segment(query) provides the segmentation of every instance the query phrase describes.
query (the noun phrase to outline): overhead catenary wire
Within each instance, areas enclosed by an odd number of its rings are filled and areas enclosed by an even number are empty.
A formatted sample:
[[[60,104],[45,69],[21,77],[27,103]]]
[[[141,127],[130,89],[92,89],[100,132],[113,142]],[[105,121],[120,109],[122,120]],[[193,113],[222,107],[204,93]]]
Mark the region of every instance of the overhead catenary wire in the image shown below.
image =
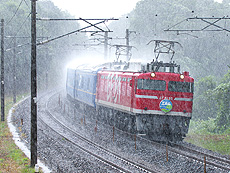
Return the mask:
[[[65,18],[67,19],[59,18],[36,18],[36,20],[47,21],[77,21],[78,20],[82,21],[85,20],[83,21],[88,20],[86,21],[94,20],[92,21],[101,20],[105,21],[112,20],[120,20],[118,19],[113,18],[107,19],[98,19],[100,18],[96,19],[90,19],[76,18]]]
[[[5,50],[5,52],[11,51],[12,50],[16,48],[23,47],[24,46],[31,45],[31,43],[24,43],[26,44],[22,44],[15,46],[17,47],[12,47]]]
[[[27,19],[28,19],[31,14],[28,14],[28,15],[24,21],[19,28],[14,36],[11,37],[14,38],[15,38],[21,30],[24,25],[25,24]],[[11,45],[13,41],[13,40],[12,38],[11,42],[6,46],[9,47],[9,45]],[[9,49],[10,48],[8,48],[8,49]]]
[[[8,22],[7,22],[6,26],[8,26],[17,14],[18,12],[18,11],[22,5],[23,1],[24,1],[27,7],[30,8],[26,1],[27,0],[21,0],[21,1],[18,6],[15,12]],[[22,28],[25,24],[27,20],[31,14],[30,12],[24,21],[23,21],[19,28],[14,36],[11,37],[13,38],[17,37],[18,33],[20,32]],[[14,39],[12,39],[8,45],[5,47],[9,47],[9,45],[11,45]],[[17,47],[21,47],[25,45],[28,45],[28,43],[22,45],[18,45]],[[7,51],[14,49],[12,48],[8,48]]]
[[[225,17],[225,16],[223,17],[198,17],[188,18],[172,26],[165,30],[163,31],[174,31],[175,33],[175,30],[178,34],[180,32],[191,31],[189,32],[198,31],[225,31],[230,32],[230,30],[227,29],[221,26],[216,24],[218,22],[222,20],[226,20],[225,21],[230,19],[229,17]],[[192,21],[197,20],[201,20],[199,21],[203,22],[207,24],[204,26],[200,26],[203,28],[193,29],[171,29],[176,26],[177,26],[185,21],[190,21],[194,20]],[[207,28],[212,27],[211,26],[219,29],[212,29],[208,30]],[[213,21],[214,20],[216,21]]]
[[[76,33],[80,31],[84,30],[93,26],[95,27],[97,25],[105,22],[105,20],[98,22],[92,25],[87,26],[82,28],[75,31],[70,32],[66,34],[61,35],[57,37],[47,40],[37,43],[37,45],[41,45],[55,40],[68,36]]]
[[[11,22],[16,15],[18,11],[22,4],[22,2],[25,0],[21,0],[21,1],[17,8],[15,12],[11,18],[7,23],[6,26]]]
[[[29,10],[30,10],[30,7],[26,1],[27,0],[24,0],[25,3]]]
[[[31,42],[28,43],[20,44],[19,44],[13,47],[6,49],[5,48],[5,52],[11,51],[12,50],[16,48],[19,48],[24,46],[31,45]],[[13,36],[7,36],[4,38],[25,38],[23,39],[28,38],[32,38],[30,37],[19,37],[15,36],[17,37]],[[39,38],[49,38],[47,37],[36,37]]]

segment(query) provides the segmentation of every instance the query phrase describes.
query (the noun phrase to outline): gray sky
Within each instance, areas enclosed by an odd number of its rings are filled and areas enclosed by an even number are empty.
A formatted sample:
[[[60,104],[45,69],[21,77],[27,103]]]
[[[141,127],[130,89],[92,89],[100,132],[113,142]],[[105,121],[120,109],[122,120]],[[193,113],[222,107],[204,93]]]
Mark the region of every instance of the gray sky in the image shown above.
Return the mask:
[[[124,14],[128,13],[134,9],[136,4],[136,3],[141,0],[52,0],[56,6],[63,10],[67,10],[70,14],[75,16],[77,18],[81,17],[84,18],[113,18],[111,17],[117,18],[123,15]]]

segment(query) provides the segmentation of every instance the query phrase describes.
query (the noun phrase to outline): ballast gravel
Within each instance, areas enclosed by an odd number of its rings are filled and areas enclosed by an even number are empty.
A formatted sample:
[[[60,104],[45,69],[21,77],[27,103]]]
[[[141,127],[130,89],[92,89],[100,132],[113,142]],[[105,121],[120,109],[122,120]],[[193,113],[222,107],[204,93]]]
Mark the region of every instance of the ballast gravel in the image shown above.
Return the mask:
[[[89,112],[85,112],[79,113],[76,108],[74,112],[74,105],[68,101],[64,92],[53,95],[53,93],[44,94],[38,98],[38,116],[43,117],[47,116],[46,113],[46,103],[48,102],[47,106],[51,113],[64,124],[68,125],[69,128],[84,136],[107,149],[108,149],[116,153],[133,161],[146,165],[150,167],[155,166],[163,172],[178,173],[190,172],[203,173],[204,171],[204,164],[188,158],[169,152],[168,155],[168,161],[166,161],[166,149],[165,145],[161,145],[161,147],[156,147],[152,142],[147,140],[142,137],[136,136],[136,146],[135,144],[134,135],[128,134],[116,129],[115,130],[113,139],[113,127],[101,123],[89,116]],[[54,132],[38,121],[38,156],[40,160],[54,172],[118,172],[117,170],[110,167],[82,151],[75,146],[64,139]],[[12,116],[12,120],[17,128],[22,140],[24,141],[28,148],[30,148],[30,98],[24,101],[16,107],[16,109]],[[207,165],[206,170],[210,173],[228,172]],[[184,145],[191,146],[202,151],[209,152],[213,154],[213,152],[194,146],[194,145],[183,142]],[[218,155],[220,154],[214,153],[214,154]]]

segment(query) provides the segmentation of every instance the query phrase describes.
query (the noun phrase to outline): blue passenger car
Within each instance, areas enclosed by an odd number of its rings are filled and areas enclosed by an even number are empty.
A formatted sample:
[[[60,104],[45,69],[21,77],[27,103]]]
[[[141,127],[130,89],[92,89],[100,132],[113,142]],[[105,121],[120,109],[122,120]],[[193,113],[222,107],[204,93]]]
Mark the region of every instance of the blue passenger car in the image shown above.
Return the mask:
[[[73,98],[74,98],[75,84],[75,70],[73,69],[67,69],[67,77],[66,88],[67,94]]]
[[[95,102],[96,93],[97,79],[97,74],[99,70],[100,69],[94,70],[90,70],[72,69],[68,69],[67,72],[67,84],[66,86],[67,94],[76,100],[84,103],[91,106],[96,107]]]

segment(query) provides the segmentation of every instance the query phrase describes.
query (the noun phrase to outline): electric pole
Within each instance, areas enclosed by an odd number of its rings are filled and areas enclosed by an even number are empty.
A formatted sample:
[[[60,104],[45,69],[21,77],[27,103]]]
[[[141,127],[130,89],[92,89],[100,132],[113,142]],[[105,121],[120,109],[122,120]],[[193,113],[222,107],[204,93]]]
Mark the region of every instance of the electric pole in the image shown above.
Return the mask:
[[[129,31],[129,29],[126,29],[126,38],[125,36],[126,42],[126,47],[127,47],[126,51],[127,63],[130,59],[131,55],[131,51],[132,45],[131,47],[129,43],[130,41],[130,35],[131,33],[135,33],[136,35],[136,32],[134,31]]]
[[[126,29],[126,39],[127,53],[126,51],[127,62],[129,59],[129,50],[130,52],[129,47],[129,36],[130,32],[129,34],[129,29]]]
[[[46,90],[48,90],[49,84],[49,77],[48,79],[49,75],[48,67],[47,65],[46,74]],[[46,52],[46,59],[48,60],[49,59],[48,54],[49,54],[48,49],[47,47]]]
[[[5,114],[4,109],[4,19],[2,19],[1,22],[1,121],[4,121]]]
[[[108,60],[108,31],[105,31],[104,40],[104,60]]]
[[[13,53],[14,51],[13,62],[13,103],[16,103],[16,38],[14,38],[14,46]]]
[[[104,23],[105,21],[112,20],[119,20],[117,19],[87,19],[90,20],[99,20],[101,21],[94,24],[90,22],[85,19],[79,18],[81,19],[45,19],[46,21],[57,20],[82,20],[89,24],[90,25],[83,28],[77,30],[54,38],[48,39],[39,43],[36,43],[36,1],[38,0],[31,0],[31,167],[34,167],[37,162],[37,82],[36,61],[36,46],[42,45],[50,42],[76,33],[84,30],[88,28],[93,27],[99,29],[99,30],[104,32],[105,31],[95,25],[98,25]],[[44,19],[39,19],[42,20]]]
[[[37,164],[37,81],[36,76],[37,78],[36,69],[36,0],[31,0],[31,167],[35,167],[35,164]]]

